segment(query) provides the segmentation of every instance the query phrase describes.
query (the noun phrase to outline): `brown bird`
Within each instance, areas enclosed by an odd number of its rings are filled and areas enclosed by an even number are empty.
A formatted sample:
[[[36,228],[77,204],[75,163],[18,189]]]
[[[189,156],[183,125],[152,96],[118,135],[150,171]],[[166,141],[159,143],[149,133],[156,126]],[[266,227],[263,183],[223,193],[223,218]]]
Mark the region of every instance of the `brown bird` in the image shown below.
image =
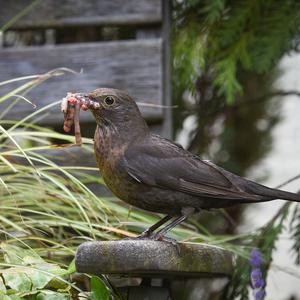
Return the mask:
[[[171,141],[151,133],[136,104],[128,94],[120,90],[104,88],[99,88],[85,96],[87,100],[98,103],[97,108],[91,108],[97,124],[94,139],[94,147],[97,163],[104,180],[108,187],[117,197],[134,206],[150,211],[166,214],[164,218],[144,232],[141,236],[161,239],[168,231],[194,213],[202,209],[223,208],[244,203],[264,202],[276,199],[282,199],[300,202],[300,195],[267,187],[236,175],[227,171],[208,161],[202,160]],[[154,231],[171,219],[174,220],[155,234]]]

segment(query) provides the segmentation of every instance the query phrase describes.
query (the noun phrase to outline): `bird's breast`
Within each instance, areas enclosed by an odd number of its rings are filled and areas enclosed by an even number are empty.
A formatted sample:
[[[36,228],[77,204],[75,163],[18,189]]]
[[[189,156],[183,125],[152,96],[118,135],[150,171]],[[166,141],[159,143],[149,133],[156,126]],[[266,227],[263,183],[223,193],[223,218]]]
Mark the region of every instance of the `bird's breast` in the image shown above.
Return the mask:
[[[121,199],[125,197],[126,193],[125,189],[127,185],[127,178],[126,174],[119,163],[123,156],[126,146],[124,143],[120,143],[120,139],[117,138],[114,134],[114,132],[111,132],[108,127],[104,129],[97,127],[94,138],[94,148],[97,164],[99,168],[101,174],[106,184],[111,191],[117,196]]]

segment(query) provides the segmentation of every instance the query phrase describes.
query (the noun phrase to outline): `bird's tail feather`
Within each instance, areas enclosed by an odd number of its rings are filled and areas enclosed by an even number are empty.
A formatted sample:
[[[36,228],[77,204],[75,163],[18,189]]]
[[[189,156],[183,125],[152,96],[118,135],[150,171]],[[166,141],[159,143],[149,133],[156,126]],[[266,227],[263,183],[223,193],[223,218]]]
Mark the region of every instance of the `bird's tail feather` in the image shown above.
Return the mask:
[[[285,191],[271,188],[258,184],[254,182],[251,182],[251,184],[247,186],[247,190],[251,191],[252,193],[266,197],[270,199],[270,200],[277,199],[287,200],[296,202],[300,202],[300,194]]]
[[[299,202],[300,202],[300,194],[294,193],[289,192],[276,189],[272,189],[273,194],[274,192],[274,197],[279,199],[292,201]]]

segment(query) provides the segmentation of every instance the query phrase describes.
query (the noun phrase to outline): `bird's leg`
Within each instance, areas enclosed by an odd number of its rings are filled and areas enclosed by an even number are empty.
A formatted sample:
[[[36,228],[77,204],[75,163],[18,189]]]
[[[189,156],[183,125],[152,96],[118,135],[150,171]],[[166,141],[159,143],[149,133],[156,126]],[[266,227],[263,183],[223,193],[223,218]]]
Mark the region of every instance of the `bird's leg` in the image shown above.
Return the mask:
[[[157,222],[144,231],[139,235],[135,237],[128,237],[123,240],[145,239],[150,238],[151,240],[153,232],[158,228],[164,224],[168,221],[173,218],[172,216],[168,215],[167,215],[161,219]]]
[[[155,240],[159,240],[163,238],[165,234],[171,230],[176,226],[181,223],[188,218],[187,217],[186,215],[185,215],[181,215],[183,216],[180,216],[175,219],[170,223],[163,228],[154,235],[153,237]]]
[[[191,215],[195,212],[195,209],[193,208],[187,208],[182,210],[182,215],[176,218],[170,223],[160,230],[154,235],[152,237],[156,240],[160,240],[164,239],[164,235],[171,230],[176,226],[184,221]]]
[[[168,215],[167,215],[161,219],[150,227],[143,232],[137,237],[139,238],[150,237],[155,230],[164,224],[171,219],[172,219],[172,216]]]
[[[155,240],[167,242],[172,244],[176,249],[178,255],[180,255],[180,247],[176,240],[172,238],[166,237],[165,238],[165,234],[175,227],[177,225],[181,223],[188,218],[188,215],[182,215],[176,218],[171,222],[163,228],[156,233],[149,237]]]

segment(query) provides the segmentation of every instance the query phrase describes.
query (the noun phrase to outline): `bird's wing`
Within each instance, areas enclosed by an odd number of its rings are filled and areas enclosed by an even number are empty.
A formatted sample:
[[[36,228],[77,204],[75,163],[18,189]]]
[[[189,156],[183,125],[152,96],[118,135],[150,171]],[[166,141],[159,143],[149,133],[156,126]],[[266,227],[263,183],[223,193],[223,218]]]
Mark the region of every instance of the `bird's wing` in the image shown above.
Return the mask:
[[[157,136],[153,136],[143,143],[129,147],[125,153],[123,160],[124,166],[128,174],[138,182],[151,186],[174,190],[200,197],[207,197],[225,199],[241,199],[256,200],[256,196],[245,192],[240,186],[235,184],[230,175],[240,178],[212,164],[202,160],[170,141]]]

